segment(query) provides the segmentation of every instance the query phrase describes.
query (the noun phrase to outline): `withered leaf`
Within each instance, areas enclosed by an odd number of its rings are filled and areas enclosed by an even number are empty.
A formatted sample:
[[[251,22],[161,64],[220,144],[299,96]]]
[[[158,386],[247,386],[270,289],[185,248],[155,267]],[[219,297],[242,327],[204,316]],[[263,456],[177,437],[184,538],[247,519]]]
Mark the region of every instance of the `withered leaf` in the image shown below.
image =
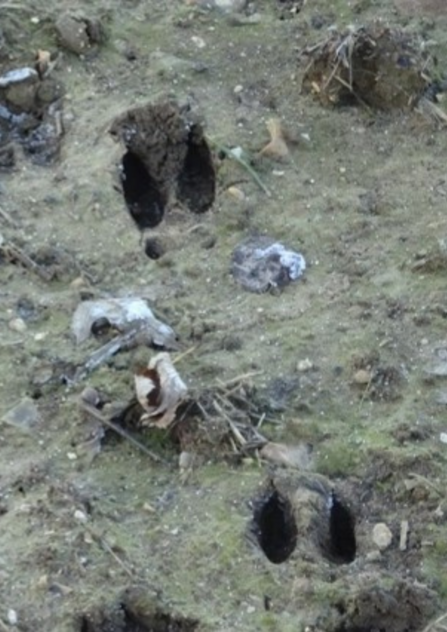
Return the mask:
[[[168,353],[164,352],[158,354],[151,359],[147,368],[135,374],[135,385],[137,398],[145,412],[140,420],[143,425],[154,426],[161,428],[166,428],[174,421],[177,408],[187,393],[187,387],[176,370]]]

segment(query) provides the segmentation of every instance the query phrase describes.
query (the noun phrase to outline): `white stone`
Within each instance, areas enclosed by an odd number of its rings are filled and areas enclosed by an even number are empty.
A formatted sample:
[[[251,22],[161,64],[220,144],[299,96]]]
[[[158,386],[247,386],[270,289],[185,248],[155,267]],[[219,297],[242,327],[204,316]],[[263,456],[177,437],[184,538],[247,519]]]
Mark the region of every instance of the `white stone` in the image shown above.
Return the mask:
[[[88,517],[87,516],[84,512],[80,510],[76,510],[74,513],[74,517],[77,521],[81,523],[85,523],[88,521]]]
[[[382,551],[386,550],[391,545],[393,537],[392,533],[388,526],[384,523],[377,523],[374,527],[372,537],[374,542],[378,548]]]
[[[27,327],[27,326],[25,322],[22,318],[13,318],[9,323],[9,328],[13,331],[20,333],[24,333],[26,331]]]
[[[17,612],[13,609],[8,609],[7,616],[8,623],[12,626],[13,626],[17,625],[18,621],[18,617]]]

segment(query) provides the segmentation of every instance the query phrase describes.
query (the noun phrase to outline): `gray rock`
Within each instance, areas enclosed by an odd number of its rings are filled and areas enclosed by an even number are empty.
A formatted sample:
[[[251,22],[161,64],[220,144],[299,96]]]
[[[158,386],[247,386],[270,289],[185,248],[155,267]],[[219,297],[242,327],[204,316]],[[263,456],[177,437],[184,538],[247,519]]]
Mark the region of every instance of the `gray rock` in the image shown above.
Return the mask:
[[[33,399],[26,397],[20,403],[10,410],[2,417],[2,421],[19,428],[24,431],[31,431],[42,420],[38,409]]]

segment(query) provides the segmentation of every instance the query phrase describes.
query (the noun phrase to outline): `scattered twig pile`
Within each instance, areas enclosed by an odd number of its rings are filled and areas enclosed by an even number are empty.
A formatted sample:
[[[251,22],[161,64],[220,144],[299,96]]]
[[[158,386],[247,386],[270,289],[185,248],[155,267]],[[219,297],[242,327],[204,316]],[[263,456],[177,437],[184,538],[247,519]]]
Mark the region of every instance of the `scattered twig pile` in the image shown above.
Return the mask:
[[[355,103],[381,110],[414,108],[431,82],[428,69],[432,59],[423,51],[423,45],[412,36],[400,30],[377,24],[369,27],[351,28],[342,33],[333,31],[326,40],[312,47],[305,49],[302,53],[310,58],[303,80],[303,89],[316,95],[324,105],[343,105]]]

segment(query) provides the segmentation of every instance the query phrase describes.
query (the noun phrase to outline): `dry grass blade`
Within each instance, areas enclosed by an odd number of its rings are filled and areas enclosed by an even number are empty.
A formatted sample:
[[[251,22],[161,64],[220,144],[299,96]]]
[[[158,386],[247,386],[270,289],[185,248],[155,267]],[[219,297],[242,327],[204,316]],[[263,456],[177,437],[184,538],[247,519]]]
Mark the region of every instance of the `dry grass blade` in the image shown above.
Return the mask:
[[[4,632],[9,632],[11,631],[11,627],[6,625],[2,619],[0,617],[0,630]]]
[[[153,460],[159,463],[168,464],[166,460],[154,453],[136,439],[126,431],[112,422],[103,415],[94,407],[81,400],[79,403],[80,408],[89,414],[104,425],[112,430],[131,443],[140,450],[142,451]]]
[[[447,114],[440,108],[426,97],[422,97],[419,101],[417,105],[417,111],[431,120],[438,124],[447,124]]]
[[[241,383],[248,379],[252,377],[261,375],[263,371],[254,371],[243,374],[239,375],[226,381],[217,380],[220,387],[226,389],[234,386],[239,387]]]
[[[84,526],[85,530],[91,535],[92,539],[98,543],[101,547],[104,550],[110,554],[121,568],[123,569],[128,576],[135,580],[135,574],[127,564],[117,555],[113,549],[107,542],[103,537],[98,534],[92,529],[85,525]]]
[[[13,219],[7,211],[5,211],[1,206],[0,209],[0,217],[2,217],[7,223],[16,228],[17,228],[18,225]]]
[[[440,624],[447,619],[447,613],[445,613],[439,617],[435,620],[430,623],[424,628],[422,632],[438,632],[447,630],[446,626],[441,626]]]

